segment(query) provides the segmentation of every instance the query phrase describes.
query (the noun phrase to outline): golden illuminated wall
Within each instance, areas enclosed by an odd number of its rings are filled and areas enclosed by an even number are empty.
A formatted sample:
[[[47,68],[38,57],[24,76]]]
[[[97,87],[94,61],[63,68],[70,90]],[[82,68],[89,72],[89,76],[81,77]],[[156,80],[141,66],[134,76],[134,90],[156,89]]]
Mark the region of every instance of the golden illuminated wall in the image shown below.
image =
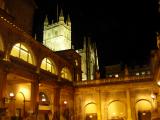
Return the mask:
[[[153,89],[152,88],[152,82],[150,81],[151,82],[142,83],[138,83],[118,84],[111,84],[99,86],[92,87],[86,86],[77,88],[75,91],[75,105],[76,103],[75,109],[77,118],[75,119],[79,119],[79,115],[81,116],[80,120],[86,118],[86,115],[89,115],[89,117],[93,117],[94,114],[97,114],[97,120],[101,120],[122,119],[128,119],[132,118],[132,120],[134,120],[137,118],[138,114],[139,111],[144,113],[145,115],[147,111],[150,111],[152,116],[154,116],[155,109],[159,108],[156,105],[156,100],[152,98],[151,93]]]
[[[7,12],[5,13],[9,14],[7,15],[11,17],[11,20],[15,21],[13,22],[15,23],[20,27],[24,29],[27,33],[31,34],[32,32],[33,21],[34,11],[36,7],[35,3],[33,2],[35,1],[27,0],[29,1],[23,0],[16,0],[16,2],[11,0],[12,1],[8,0],[2,0],[2,4],[1,6],[0,4],[0,8],[1,8]],[[1,2],[0,3],[1,4]]]
[[[44,24],[43,44],[49,48],[54,51],[58,51],[63,50],[71,49],[71,24],[66,24],[68,23],[67,20],[65,24],[64,19],[63,15],[62,14],[59,18],[59,22],[55,23],[53,23],[49,25],[47,17]]]

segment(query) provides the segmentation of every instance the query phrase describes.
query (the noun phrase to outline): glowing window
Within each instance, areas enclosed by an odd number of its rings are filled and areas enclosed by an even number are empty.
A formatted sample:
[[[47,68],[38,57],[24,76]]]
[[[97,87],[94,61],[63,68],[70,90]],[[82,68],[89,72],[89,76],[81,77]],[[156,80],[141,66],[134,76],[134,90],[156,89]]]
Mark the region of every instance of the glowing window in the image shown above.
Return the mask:
[[[71,81],[72,80],[70,71],[68,70],[70,69],[64,68],[63,68],[61,72],[61,77]]]
[[[15,45],[14,45],[11,51],[11,55],[19,58],[31,64],[33,64],[33,60],[31,55],[29,51],[25,46],[20,43],[19,43]]]
[[[55,64],[48,59],[46,58],[45,57],[42,61],[41,65],[41,69],[43,69],[52,73],[56,74],[57,73]]]
[[[139,73],[137,71],[136,75],[139,76]]]

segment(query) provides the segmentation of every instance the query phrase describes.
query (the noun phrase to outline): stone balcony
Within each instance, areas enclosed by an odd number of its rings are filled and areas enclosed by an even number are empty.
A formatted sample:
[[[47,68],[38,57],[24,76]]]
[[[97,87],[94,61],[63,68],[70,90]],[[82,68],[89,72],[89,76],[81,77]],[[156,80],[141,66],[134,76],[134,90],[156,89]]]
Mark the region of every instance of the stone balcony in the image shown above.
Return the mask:
[[[82,87],[87,85],[88,86],[100,86],[104,85],[117,84],[128,83],[143,82],[151,81],[153,80],[153,76],[151,75],[145,75],[141,76],[127,76],[115,78],[108,78],[96,80],[88,80],[79,82],[75,82],[74,85],[76,87]]]

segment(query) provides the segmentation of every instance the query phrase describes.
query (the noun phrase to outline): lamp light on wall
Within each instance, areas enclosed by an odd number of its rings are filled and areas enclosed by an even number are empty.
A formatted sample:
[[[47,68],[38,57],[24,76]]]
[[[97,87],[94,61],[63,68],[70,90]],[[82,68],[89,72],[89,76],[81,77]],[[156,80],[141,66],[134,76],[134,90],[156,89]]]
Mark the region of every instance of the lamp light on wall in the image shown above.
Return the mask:
[[[159,81],[158,79],[157,84],[160,88],[160,80]]]
[[[46,100],[46,98],[42,98],[42,102],[45,102]]]
[[[156,95],[157,94],[153,93],[152,92],[151,97],[154,101],[156,99]]]
[[[65,100],[63,103],[66,105],[68,102]]]
[[[9,93],[9,96],[12,98],[15,96],[13,92]]]

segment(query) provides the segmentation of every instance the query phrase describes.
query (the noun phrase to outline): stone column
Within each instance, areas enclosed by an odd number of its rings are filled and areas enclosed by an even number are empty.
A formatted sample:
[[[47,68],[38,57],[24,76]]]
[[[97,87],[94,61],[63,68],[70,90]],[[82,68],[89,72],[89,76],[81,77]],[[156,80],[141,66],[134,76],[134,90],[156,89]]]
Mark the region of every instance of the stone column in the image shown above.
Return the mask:
[[[54,90],[54,104],[53,102],[54,107],[53,120],[60,120],[60,88],[59,87],[55,87]]]
[[[127,101],[127,120],[132,120],[131,106],[130,101],[131,100],[130,95],[130,91],[128,90],[126,91]]]
[[[32,108],[31,108],[33,112],[33,113],[37,114],[38,112],[38,108],[39,94],[39,81],[37,78],[35,81],[31,83],[31,104]]]
[[[5,107],[5,103],[4,98],[6,97],[6,93],[7,79],[7,73],[4,69],[4,67],[0,66],[0,108],[1,108]]]
[[[99,109],[97,114],[98,120],[102,120],[102,116],[101,105],[102,102],[101,97],[101,92],[99,88],[98,92],[98,96],[99,100],[98,99],[99,102],[98,107]]]

